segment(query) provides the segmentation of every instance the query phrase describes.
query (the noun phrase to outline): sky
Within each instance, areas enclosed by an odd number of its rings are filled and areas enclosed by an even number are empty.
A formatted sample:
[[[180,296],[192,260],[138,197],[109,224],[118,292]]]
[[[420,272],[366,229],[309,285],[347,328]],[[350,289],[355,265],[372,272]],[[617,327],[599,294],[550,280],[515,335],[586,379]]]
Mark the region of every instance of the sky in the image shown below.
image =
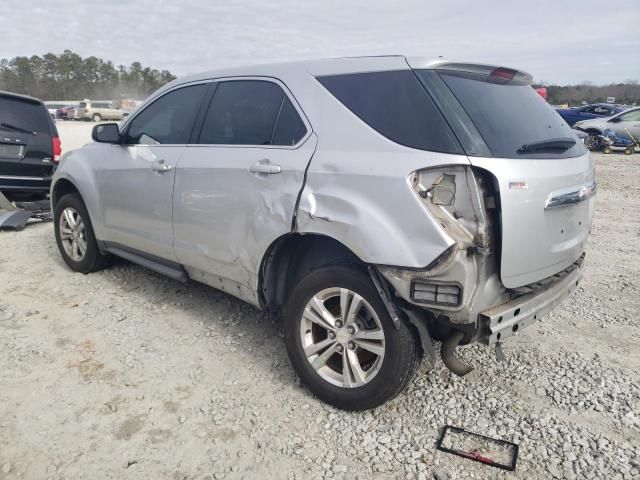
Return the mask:
[[[316,0],[303,1],[285,0],[52,0],[3,0],[0,15],[0,59],[71,50],[85,57],[91,55],[125,65],[138,60],[145,66],[169,70],[178,76],[201,71],[240,65],[326,57],[395,54],[411,56],[443,56],[451,60],[483,62],[521,69],[532,74],[537,82],[569,84],[585,81],[601,84],[640,78],[640,0],[538,0],[526,2],[521,0]]]

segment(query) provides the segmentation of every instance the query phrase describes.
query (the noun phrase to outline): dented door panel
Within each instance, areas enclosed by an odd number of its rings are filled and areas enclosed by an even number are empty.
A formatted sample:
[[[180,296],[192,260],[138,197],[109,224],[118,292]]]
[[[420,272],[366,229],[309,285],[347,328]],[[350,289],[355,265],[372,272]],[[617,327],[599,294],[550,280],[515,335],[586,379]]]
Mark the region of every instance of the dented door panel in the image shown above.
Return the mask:
[[[209,145],[188,145],[176,173],[173,220],[174,226],[174,250],[179,261],[189,269],[198,270],[197,275],[204,278],[203,273],[229,280],[240,286],[229,292],[256,303],[256,299],[247,299],[243,291],[257,292],[258,273],[263,256],[273,241],[291,231],[296,202],[304,181],[304,172],[315,149],[316,137],[312,134],[298,147],[260,147]],[[269,166],[279,172],[268,173]]]

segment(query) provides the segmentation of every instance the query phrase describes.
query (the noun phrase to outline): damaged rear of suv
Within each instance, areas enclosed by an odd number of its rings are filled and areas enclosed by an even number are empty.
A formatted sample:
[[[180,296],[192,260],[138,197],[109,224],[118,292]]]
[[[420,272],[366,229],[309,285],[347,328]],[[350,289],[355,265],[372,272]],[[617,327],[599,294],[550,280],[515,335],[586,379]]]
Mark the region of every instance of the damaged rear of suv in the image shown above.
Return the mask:
[[[72,269],[86,273],[102,268],[113,253],[179,280],[195,279],[283,316],[287,353],[299,377],[318,397],[342,409],[359,410],[375,407],[394,397],[407,385],[423,356],[433,365],[437,359],[433,341],[442,341],[440,353],[446,366],[460,376],[472,369],[454,356],[457,346],[476,342],[494,345],[538,320],[568,296],[581,280],[596,191],[595,172],[589,153],[561,117],[533,91],[529,74],[503,67],[391,56],[337,59],[242,68],[199,74],[172,82],[155,94],[121,125],[105,124],[93,128],[94,143],[66,155],[56,174],[51,194],[55,215],[56,237],[63,258]]]
[[[590,230],[596,187],[593,163],[587,151],[566,124],[532,89],[530,75],[508,68],[407,59],[409,69],[317,76],[319,82],[365,125],[393,143],[410,148],[390,152],[382,144],[357,151],[358,133],[343,148],[346,158],[338,158],[329,144],[330,155],[323,155],[323,137],[310,167],[298,214],[298,225],[301,232],[321,231],[344,242],[363,261],[396,329],[405,322],[420,339],[420,348],[433,364],[436,359],[432,339],[442,340],[441,355],[446,367],[461,376],[473,369],[456,358],[454,351],[459,345],[475,342],[493,345],[541,318],[577,287],[582,274],[585,245]],[[344,383],[352,382],[347,364],[342,369]]]

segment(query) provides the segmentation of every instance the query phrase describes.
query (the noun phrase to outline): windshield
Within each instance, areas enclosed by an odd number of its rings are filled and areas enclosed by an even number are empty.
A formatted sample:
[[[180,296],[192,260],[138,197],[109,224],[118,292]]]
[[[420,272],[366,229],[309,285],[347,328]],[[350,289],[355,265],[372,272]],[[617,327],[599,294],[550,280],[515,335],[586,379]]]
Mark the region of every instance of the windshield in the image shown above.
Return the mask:
[[[50,133],[49,124],[49,114],[42,104],[16,98],[0,96],[0,124],[0,129],[7,130],[14,130],[26,132]]]
[[[475,78],[469,74],[449,71],[438,71],[441,77],[457,99],[481,136],[494,157],[513,158],[564,158],[582,155],[587,152],[582,142],[560,142],[555,140],[577,139],[574,131],[556,112],[531,86],[520,83],[495,83]],[[523,148],[530,145],[538,145],[537,149]],[[419,76],[426,75],[425,71],[418,71]]]

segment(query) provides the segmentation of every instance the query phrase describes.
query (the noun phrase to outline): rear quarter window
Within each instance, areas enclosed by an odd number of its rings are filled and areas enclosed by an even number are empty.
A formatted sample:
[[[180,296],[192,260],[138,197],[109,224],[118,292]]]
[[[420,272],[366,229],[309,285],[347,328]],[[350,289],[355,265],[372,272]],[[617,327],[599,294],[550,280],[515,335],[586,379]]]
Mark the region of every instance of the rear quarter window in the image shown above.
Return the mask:
[[[326,76],[317,77],[318,81],[332,94],[352,112],[372,128],[393,142],[416,149],[458,154],[463,153],[461,146],[430,96],[411,70],[402,70]]]
[[[17,98],[7,97],[0,96],[0,125],[1,130],[22,130],[47,134],[51,134],[50,127],[50,117],[48,112],[43,104]]]

